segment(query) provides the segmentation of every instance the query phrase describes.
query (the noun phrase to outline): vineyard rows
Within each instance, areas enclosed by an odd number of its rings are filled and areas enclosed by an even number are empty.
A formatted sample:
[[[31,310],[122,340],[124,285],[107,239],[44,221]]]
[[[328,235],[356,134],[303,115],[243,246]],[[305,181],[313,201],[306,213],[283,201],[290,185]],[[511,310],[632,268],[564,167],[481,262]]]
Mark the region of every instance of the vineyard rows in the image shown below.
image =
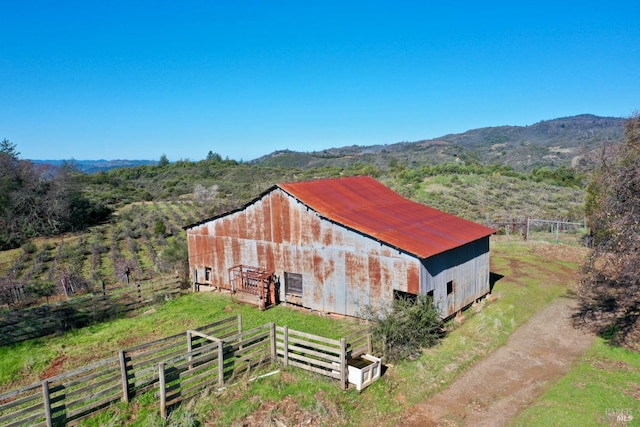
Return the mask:
[[[46,283],[54,287],[53,294],[63,294],[109,284],[126,282],[127,278],[132,281],[148,279],[168,273],[168,266],[163,264],[160,254],[167,245],[167,239],[172,237],[183,242],[186,237],[183,226],[210,216],[206,206],[190,201],[164,201],[142,202],[128,205],[115,212],[109,223],[94,227],[84,233],[48,239],[39,239],[18,249],[3,252],[0,261],[0,273],[2,289],[12,289],[0,302],[11,305],[29,299],[25,291]]]

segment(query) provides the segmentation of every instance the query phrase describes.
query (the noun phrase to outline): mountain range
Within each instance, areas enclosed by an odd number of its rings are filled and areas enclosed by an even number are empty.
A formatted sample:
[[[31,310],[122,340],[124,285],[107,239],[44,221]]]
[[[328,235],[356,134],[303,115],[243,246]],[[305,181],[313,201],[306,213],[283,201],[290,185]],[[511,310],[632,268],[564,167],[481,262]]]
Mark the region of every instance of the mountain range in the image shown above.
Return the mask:
[[[451,134],[436,138],[411,142],[401,142],[387,145],[353,146],[327,149],[317,152],[278,151],[255,160],[251,163],[272,166],[307,168],[327,166],[346,166],[358,162],[388,165],[399,162],[409,165],[446,163],[451,162],[478,162],[484,164],[500,164],[510,166],[515,170],[526,171],[542,167],[573,167],[579,169],[589,169],[597,162],[604,146],[624,143],[624,119],[583,114],[574,116],[543,121],[527,126],[505,126],[480,128],[457,134]]]
[[[287,150],[280,150],[254,160],[249,163],[263,166],[309,168],[330,166],[347,167],[357,162],[388,166],[400,163],[410,166],[454,162],[478,162],[484,164],[503,164],[519,171],[528,171],[542,167],[573,167],[577,169],[590,169],[598,162],[603,146],[621,144],[624,140],[624,118],[602,117],[588,114],[542,121],[528,126],[504,126],[479,128],[456,134],[449,134],[437,138],[381,145],[360,146],[356,145],[326,149],[314,152],[303,152]],[[76,167],[87,174],[117,168],[133,167],[141,165],[156,165],[158,161],[148,160],[68,160]],[[66,160],[31,160],[35,163],[60,167]]]

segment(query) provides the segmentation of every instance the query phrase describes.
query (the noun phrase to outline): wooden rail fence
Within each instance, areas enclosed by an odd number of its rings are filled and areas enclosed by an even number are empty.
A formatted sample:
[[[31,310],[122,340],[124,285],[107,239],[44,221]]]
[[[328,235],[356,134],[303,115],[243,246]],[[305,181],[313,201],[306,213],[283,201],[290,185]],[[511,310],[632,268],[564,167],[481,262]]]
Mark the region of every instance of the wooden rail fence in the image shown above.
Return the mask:
[[[129,402],[130,398],[156,386],[159,381],[157,363],[163,360],[170,360],[188,352],[184,333],[182,333],[127,349],[118,351],[116,356],[98,361],[89,365],[0,395],[0,426],[14,427],[21,426],[46,426],[74,424],[85,418],[108,408],[110,404],[119,401]],[[219,333],[223,335],[236,333],[241,327],[241,316],[234,316],[197,329],[204,333]]]
[[[275,324],[271,323],[221,339],[194,331],[187,331],[188,343],[195,337],[207,339],[208,344],[203,344],[170,361],[165,361],[158,364],[160,413],[163,418],[167,417],[168,410],[185,400],[192,398],[205,389],[212,386],[219,388],[223,387],[227,382],[232,381],[239,375],[250,372],[256,368],[265,364],[275,363],[276,359],[273,349],[273,342]]]
[[[164,298],[181,292],[180,284],[176,279],[165,282],[141,282],[122,287],[96,291],[57,303],[0,314],[0,329],[3,333],[0,337],[0,345],[5,345],[62,332],[96,322],[114,318],[124,313],[135,310]]]
[[[263,365],[277,362],[323,375],[339,380],[342,390],[348,387],[347,363],[350,358],[371,351],[371,334],[366,330],[336,340],[297,331],[270,323],[242,332],[242,318],[238,315],[186,332],[118,351],[115,357],[104,359],[87,366],[0,395],[0,426],[47,426],[73,424],[104,410],[117,401],[129,402],[133,396],[157,388],[161,416],[165,418],[169,411],[183,401],[193,398],[206,388],[213,387],[220,388]]]

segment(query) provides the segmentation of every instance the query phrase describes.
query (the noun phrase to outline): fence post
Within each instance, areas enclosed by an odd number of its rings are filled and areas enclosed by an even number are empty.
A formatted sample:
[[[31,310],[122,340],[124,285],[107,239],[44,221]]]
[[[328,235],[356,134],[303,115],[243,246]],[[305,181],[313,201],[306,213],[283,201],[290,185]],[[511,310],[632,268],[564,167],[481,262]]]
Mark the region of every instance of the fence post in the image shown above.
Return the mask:
[[[373,354],[372,341],[372,334],[369,330],[367,333],[367,353],[371,355]]]
[[[224,361],[223,346],[223,342],[222,340],[218,340],[218,371],[219,379],[218,383],[220,387],[224,386]]]
[[[274,322],[270,322],[270,333],[271,355],[271,360],[274,364],[277,360],[276,336],[276,326]]]
[[[288,333],[288,326],[284,326],[284,335],[283,339],[284,351],[284,366],[287,367],[288,365],[288,350],[289,352],[288,345],[289,338]]]
[[[48,380],[45,379],[42,383],[43,404],[46,418],[46,423],[47,427],[52,427],[53,425],[49,391]]]
[[[191,362],[192,358],[192,353],[193,349],[192,344],[192,335],[191,330],[186,331],[187,339],[187,345],[188,357],[188,361]],[[189,363],[188,369],[191,370],[193,369],[193,365]]]
[[[346,343],[346,339],[341,337],[340,342],[340,381],[342,390],[347,390],[347,370]]]
[[[129,400],[128,374],[127,370],[125,353],[124,350],[120,350],[118,353],[120,364],[121,373],[122,389],[122,401],[128,404]]]
[[[238,334],[241,334],[243,330],[242,323],[242,315],[240,314],[239,313],[237,317],[238,323]]]
[[[166,406],[166,390],[165,369],[165,364],[162,362],[158,364],[159,374],[159,386],[160,408],[160,414],[163,419],[166,419],[167,415]]]

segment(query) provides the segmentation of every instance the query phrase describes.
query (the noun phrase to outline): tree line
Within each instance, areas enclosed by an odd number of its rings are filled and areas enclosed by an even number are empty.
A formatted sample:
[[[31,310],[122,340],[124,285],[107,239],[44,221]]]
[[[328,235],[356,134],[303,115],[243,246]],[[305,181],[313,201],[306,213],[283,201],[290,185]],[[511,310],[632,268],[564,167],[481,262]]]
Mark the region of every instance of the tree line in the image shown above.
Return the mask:
[[[593,248],[583,268],[583,275],[579,289],[580,307],[574,318],[579,325],[585,325],[614,344],[640,351],[640,113],[630,118],[625,125],[626,143],[621,146],[613,147],[603,152],[601,166],[594,174],[587,189],[586,210]]]
[[[0,250],[16,248],[33,237],[54,235],[70,231],[79,231],[106,219],[112,211],[99,201],[91,201],[83,194],[80,179],[81,174],[73,168],[73,164],[65,164],[58,170],[35,165],[29,161],[21,160],[15,144],[4,138],[0,144]]]

